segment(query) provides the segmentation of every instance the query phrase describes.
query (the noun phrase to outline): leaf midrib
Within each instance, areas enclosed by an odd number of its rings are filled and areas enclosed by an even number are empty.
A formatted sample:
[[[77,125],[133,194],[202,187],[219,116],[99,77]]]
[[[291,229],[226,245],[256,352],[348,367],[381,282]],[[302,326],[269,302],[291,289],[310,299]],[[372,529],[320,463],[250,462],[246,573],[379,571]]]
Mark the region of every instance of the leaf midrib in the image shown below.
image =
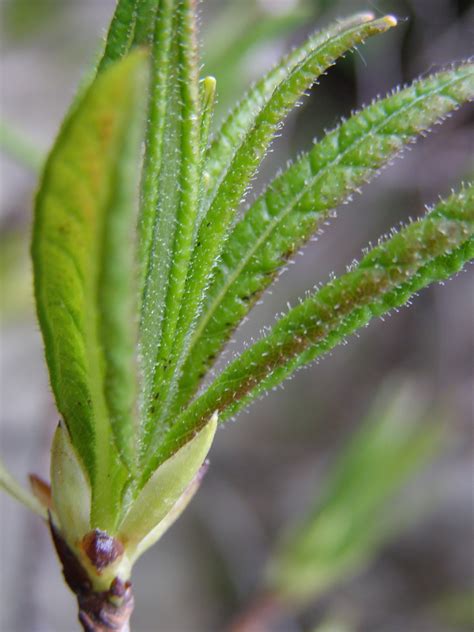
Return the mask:
[[[284,211],[278,215],[278,220],[274,223],[270,223],[267,228],[257,240],[236,268],[234,273],[228,277],[228,279],[206,313],[206,317],[196,329],[187,356],[189,357],[198,340],[212,318],[220,304],[222,303],[228,290],[233,284],[256,252],[268,237],[289,214],[307,193],[306,188],[296,195],[297,196],[293,203],[285,207]],[[387,125],[392,118],[399,115],[415,106],[421,101],[428,96],[432,96],[457,82],[463,79],[457,76],[456,78],[440,87],[427,94],[420,96],[419,98],[388,116],[382,123],[375,127],[371,128],[339,154],[336,159],[328,163],[315,175],[311,179],[311,183],[308,187],[312,187],[320,181],[328,171],[338,163],[351,151],[364,141],[370,133],[380,133],[380,129]],[[322,214],[331,210],[330,206],[321,211]],[[341,129],[341,125],[330,134],[335,134]],[[310,151],[305,158],[309,159]],[[269,189],[262,195],[265,196]],[[368,171],[373,168],[367,167]],[[324,142],[326,137],[320,142]]]

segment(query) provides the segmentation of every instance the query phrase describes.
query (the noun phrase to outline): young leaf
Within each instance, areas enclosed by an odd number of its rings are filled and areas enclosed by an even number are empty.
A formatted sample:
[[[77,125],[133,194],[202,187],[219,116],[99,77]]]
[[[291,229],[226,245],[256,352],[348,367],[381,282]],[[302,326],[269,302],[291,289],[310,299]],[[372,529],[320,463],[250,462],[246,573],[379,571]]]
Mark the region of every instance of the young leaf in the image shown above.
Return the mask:
[[[434,210],[367,254],[356,268],[325,286],[281,318],[265,337],[256,342],[226,367],[211,385],[180,417],[163,442],[155,457],[155,466],[164,460],[217,409],[220,420],[225,420],[259,396],[261,392],[277,385],[290,374],[340,342],[344,337],[368,323],[371,319],[407,302],[417,291],[433,282],[448,278],[474,256],[474,185],[469,185],[436,206]]]
[[[266,569],[266,587],[270,593],[276,595],[279,602],[295,605],[319,598],[338,583],[346,580],[362,570],[369,559],[373,559],[377,551],[401,526],[399,507],[393,508],[393,498],[411,476],[431,459],[439,446],[440,426],[431,422],[413,388],[406,386],[389,395],[385,392],[332,468],[314,507],[301,522],[282,538]],[[427,423],[420,423],[424,416]]]
[[[156,470],[143,488],[127,514],[118,529],[118,536],[121,541],[126,542],[128,555],[134,560],[147,548],[156,541],[150,534],[162,536],[163,530],[157,530],[181,497],[198,473],[205,459],[213,441],[217,425],[217,415],[213,414],[204,427],[173,455]]]
[[[32,248],[36,300],[51,382],[57,405],[70,433],[73,444],[83,461],[92,485],[92,525],[109,530],[115,519],[122,487],[134,462],[134,428],[136,388],[134,349],[136,338],[133,304],[134,288],[133,242],[130,238],[136,220],[134,215],[143,108],[145,57],[142,53],[134,53],[100,74],[64,124],[47,162],[36,201]]]
[[[168,364],[174,342],[174,337],[195,231],[195,222],[199,197],[200,135],[200,112],[194,17],[191,0],[164,0],[159,6],[154,37],[149,119],[142,187],[142,195],[139,230],[139,255],[141,278],[141,302],[140,343],[143,377],[142,411],[143,429],[141,444],[145,452],[160,430],[156,423],[157,409],[160,403],[160,385],[166,378]]]
[[[60,423],[55,432],[51,449],[51,465],[50,470],[53,505],[53,520],[70,547],[74,549],[90,529],[91,490],[84,468],[72,443],[67,429]]]
[[[250,208],[230,234],[217,267],[198,326],[194,332],[181,378],[179,398],[176,407],[188,401],[205,373],[223,345],[288,259],[315,231],[319,223],[326,219],[331,210],[342,203],[354,190],[377,175],[380,169],[420,134],[464,102],[474,98],[474,64],[465,64],[448,71],[439,73],[417,82],[407,88],[373,104],[352,117],[324,138],[280,176],[276,178]]]
[[[268,10],[253,0],[247,1],[234,3],[221,3],[222,9],[217,16],[213,15],[209,26],[205,29],[203,57],[204,67],[215,74],[219,88],[219,100],[216,105],[219,117],[227,114],[229,107],[237,101],[246,87],[249,70],[248,60],[257,56],[264,46],[282,41],[285,36],[294,32],[296,28],[310,21],[314,14],[314,9],[307,6],[288,6],[287,10],[281,11]],[[230,23],[233,29],[228,29]]]
[[[206,208],[215,196],[218,186],[244,139],[254,125],[257,116],[268,104],[279,85],[288,78],[289,73],[293,72],[308,56],[325,44],[335,38],[348,29],[355,28],[373,20],[375,14],[368,12],[354,15],[347,19],[338,21],[324,29],[313,34],[301,45],[282,58],[278,64],[254,84],[228,116],[217,131],[209,148],[206,161],[207,199]]]
[[[114,15],[111,21],[106,40],[103,54],[98,67],[98,71],[101,72],[106,69],[109,65],[123,58],[129,51],[133,39],[135,27],[137,7],[141,0],[118,0]]]
[[[169,410],[177,391],[178,382],[194,325],[216,260],[219,256],[232,219],[250,180],[255,173],[282,121],[304,92],[336,59],[349,49],[369,36],[384,32],[396,24],[395,19],[390,16],[350,28],[325,41],[311,50],[277,87],[268,102],[258,114],[252,127],[241,143],[234,156],[199,227],[186,286],[186,298],[181,311],[168,372],[171,377],[163,382],[160,396],[162,401],[159,423],[169,418]]]

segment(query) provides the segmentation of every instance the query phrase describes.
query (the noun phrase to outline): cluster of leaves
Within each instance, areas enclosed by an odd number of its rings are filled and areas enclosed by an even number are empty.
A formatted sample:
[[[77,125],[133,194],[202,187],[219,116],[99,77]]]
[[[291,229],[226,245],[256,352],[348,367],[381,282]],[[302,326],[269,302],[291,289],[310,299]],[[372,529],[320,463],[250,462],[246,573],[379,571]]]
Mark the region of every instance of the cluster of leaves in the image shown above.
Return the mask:
[[[44,169],[36,204],[32,250],[36,301],[53,391],[63,422],[53,446],[52,484],[56,505],[68,505],[59,522],[70,524],[71,501],[58,491],[62,481],[54,465],[63,454],[78,454],[84,478],[71,469],[71,478],[90,486],[86,524],[135,542],[134,556],[145,547],[140,542],[160,525],[192,480],[211,444],[217,418],[223,421],[379,315],[407,302],[417,291],[458,271],[473,255],[474,189],[468,184],[434,207],[422,218],[381,242],[346,273],[307,297],[233,361],[199,394],[200,384],[240,322],[290,258],[332,212],[424,132],[474,96],[474,66],[467,62],[424,78],[355,113],[279,174],[240,216],[239,209],[262,160],[289,111],[335,60],[369,37],[383,33],[397,24],[391,15],[378,19],[368,12],[334,23],[293,50],[250,89],[211,138],[210,131],[216,82],[210,77],[200,79],[193,0],[119,0],[100,61],[75,98]]]

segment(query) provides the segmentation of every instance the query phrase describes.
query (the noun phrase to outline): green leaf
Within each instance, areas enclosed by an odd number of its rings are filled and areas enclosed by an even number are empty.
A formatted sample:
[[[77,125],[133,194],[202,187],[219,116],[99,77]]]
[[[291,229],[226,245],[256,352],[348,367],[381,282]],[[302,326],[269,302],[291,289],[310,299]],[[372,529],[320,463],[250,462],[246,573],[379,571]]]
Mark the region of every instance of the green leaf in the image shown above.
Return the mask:
[[[141,0],[118,0],[118,2],[108,31],[103,54],[98,67],[98,71],[101,72],[106,69],[109,65],[120,60],[129,52],[134,35],[136,18],[137,7]]]
[[[282,538],[266,569],[266,587],[281,603],[299,605],[317,599],[339,583],[347,580],[363,570],[364,566],[375,556],[382,545],[397,533],[404,523],[400,516],[400,507],[393,504],[394,497],[408,480],[432,458],[440,444],[440,428],[433,420],[414,388],[406,385],[394,391],[392,387],[384,392],[333,467],[312,510]]]
[[[168,367],[168,373],[171,377],[162,382],[160,414],[160,420],[171,422],[173,415],[169,415],[171,405],[177,391],[178,383],[190,340],[216,260],[219,256],[231,222],[248,184],[255,173],[283,119],[305,91],[339,56],[369,36],[386,31],[397,23],[395,19],[390,16],[350,28],[326,40],[309,52],[278,86],[267,103],[258,114],[252,127],[243,139],[217,188],[215,195],[199,227],[186,286],[186,300],[183,305],[172,346],[172,354]]]
[[[462,268],[474,255],[474,186],[470,185],[438,204],[433,211],[369,252],[353,270],[329,283],[281,318],[268,333],[227,366],[211,385],[180,417],[163,442],[155,457],[156,466],[166,458],[217,409],[220,420],[225,420],[255,399],[263,392],[279,384],[294,371],[326,352],[372,319],[406,303],[418,291],[433,282],[443,280]]]
[[[46,164],[36,201],[32,249],[37,310],[45,344],[46,357],[57,405],[70,433],[73,444],[83,461],[92,485],[92,526],[110,530],[116,517],[122,488],[135,459],[134,437],[136,386],[135,349],[136,337],[133,298],[135,294],[133,242],[130,238],[135,224],[135,205],[143,109],[145,55],[137,52],[101,73],[66,120]]]
[[[6,468],[0,459],[0,489],[2,489],[12,497],[21,503],[27,508],[41,517],[45,519],[47,518],[47,513],[44,507],[40,503],[35,496],[18,483]]]
[[[381,167],[385,165],[409,143],[464,102],[474,98],[474,65],[466,64],[451,70],[433,75],[367,107],[327,135],[287,170],[273,181],[234,228],[226,244],[216,270],[199,323],[193,335],[181,380],[178,406],[188,400],[226,341],[285,263],[315,231],[319,224],[327,218],[331,210],[344,202],[353,191],[377,175]]]
[[[301,45],[282,58],[278,64],[253,85],[237,105],[233,109],[217,131],[208,152],[206,164],[206,171],[208,195],[207,208],[210,200],[215,196],[220,182],[246,136],[250,131],[255,123],[256,118],[271,100],[275,91],[288,77],[290,73],[294,72],[305,59],[323,46],[349,29],[359,27],[374,19],[374,14],[369,12],[353,15],[347,19],[338,21],[321,31],[315,32]]]
[[[60,422],[54,434],[51,450],[51,463],[50,470],[53,507],[53,521],[71,548],[77,550],[78,544],[90,529],[91,491],[87,476],[79,457],[72,443],[67,429]]]
[[[193,4],[192,0],[164,0],[159,6],[154,39],[149,118],[142,186],[142,196],[139,229],[139,256],[141,279],[141,295],[140,348],[143,376],[142,411],[143,429],[141,441],[144,459],[163,429],[157,422],[162,383],[166,382],[169,361],[174,343],[179,310],[183,297],[195,230],[200,190],[199,166],[201,161],[200,150],[201,123]]]
[[[264,46],[271,42],[279,41],[304,23],[309,23],[314,15],[314,10],[308,7],[290,6],[284,11],[275,11],[267,9],[252,0],[252,2],[224,3],[216,18],[214,11],[209,26],[204,33],[204,67],[215,75],[219,86],[219,99],[217,106],[219,113],[227,114],[228,109],[240,96],[246,87],[249,68],[248,60],[257,55]]]
[[[177,518],[176,509],[185,509],[176,505],[190,484],[191,491],[196,488],[193,482],[203,463],[211,446],[217,426],[217,415],[213,414],[204,427],[188,441],[172,456],[159,467],[145,485],[118,529],[118,536],[120,540],[127,543],[127,554],[131,557],[132,563],[164,533],[165,528],[171,524]],[[172,520],[166,520],[171,511]]]

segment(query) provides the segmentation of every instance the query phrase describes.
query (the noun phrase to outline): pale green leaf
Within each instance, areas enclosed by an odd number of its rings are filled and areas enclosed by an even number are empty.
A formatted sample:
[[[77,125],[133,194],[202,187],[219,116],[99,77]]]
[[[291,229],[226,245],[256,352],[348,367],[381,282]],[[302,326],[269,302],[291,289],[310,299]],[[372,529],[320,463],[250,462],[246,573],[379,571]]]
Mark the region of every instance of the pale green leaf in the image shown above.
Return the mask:
[[[142,132],[145,56],[136,52],[100,74],[66,120],[46,164],[36,201],[32,249],[37,310],[45,344],[46,357],[57,405],[70,433],[73,444],[83,461],[92,484],[92,525],[107,529],[116,518],[121,491],[128,474],[126,469],[133,469],[136,386],[135,348],[136,338],[133,298],[135,294],[133,242],[130,238],[136,222],[137,172]]]
[[[73,550],[77,549],[78,544],[90,529],[91,491],[85,470],[72,443],[67,429],[60,423],[55,432],[51,449],[51,464],[50,468],[52,500],[53,504],[53,520],[63,536]]]
[[[120,540],[127,543],[127,553],[134,560],[147,548],[153,544],[164,531],[162,523],[173,510],[187,488],[192,482],[202,465],[212,444],[217,425],[217,415],[214,414],[202,429],[156,470],[140,492],[118,529],[118,536]],[[143,471],[144,479],[147,480],[147,472]],[[172,515],[173,519],[178,516]]]

